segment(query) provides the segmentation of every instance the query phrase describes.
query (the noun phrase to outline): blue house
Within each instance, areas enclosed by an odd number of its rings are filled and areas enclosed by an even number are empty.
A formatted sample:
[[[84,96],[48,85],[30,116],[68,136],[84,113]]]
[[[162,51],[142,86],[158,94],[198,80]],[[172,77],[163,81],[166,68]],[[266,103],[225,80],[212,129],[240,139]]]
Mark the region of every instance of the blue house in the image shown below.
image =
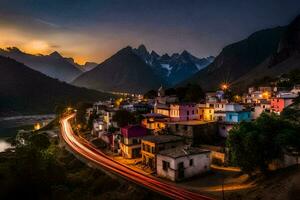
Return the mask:
[[[238,123],[244,121],[251,121],[251,115],[250,111],[229,111],[227,112],[226,113],[225,122],[229,122]]]

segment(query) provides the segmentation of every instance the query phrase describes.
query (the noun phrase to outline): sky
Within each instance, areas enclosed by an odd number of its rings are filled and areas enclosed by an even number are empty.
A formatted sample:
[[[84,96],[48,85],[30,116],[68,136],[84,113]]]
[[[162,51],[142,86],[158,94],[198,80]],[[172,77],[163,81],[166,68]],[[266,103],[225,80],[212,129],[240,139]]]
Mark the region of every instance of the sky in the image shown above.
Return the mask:
[[[263,29],[286,25],[296,16],[300,13],[300,0],[176,0],[67,0],[0,0],[0,48],[15,46],[29,53],[36,54],[46,54],[56,51],[67,57],[74,57],[77,62],[82,63],[86,61],[102,62],[120,49],[129,45],[135,47],[143,43],[149,51],[153,50],[160,54],[167,53],[179,53],[186,50],[199,57],[216,56],[224,46],[248,37],[251,33]]]

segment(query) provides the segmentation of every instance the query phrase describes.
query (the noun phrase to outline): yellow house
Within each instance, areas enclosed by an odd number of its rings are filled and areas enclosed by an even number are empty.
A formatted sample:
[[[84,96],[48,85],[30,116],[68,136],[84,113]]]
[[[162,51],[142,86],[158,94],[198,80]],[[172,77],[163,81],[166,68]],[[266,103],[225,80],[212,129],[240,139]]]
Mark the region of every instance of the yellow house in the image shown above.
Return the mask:
[[[169,118],[166,116],[161,114],[153,113],[143,114],[144,120],[143,118],[142,122],[141,122],[143,126],[152,131],[155,132],[159,131],[166,128],[166,122],[168,122]]]
[[[183,138],[178,136],[170,135],[150,135],[142,138],[141,145],[142,163],[152,169],[156,169],[156,156],[158,152],[167,149],[174,148],[180,145],[183,145]]]
[[[161,115],[170,116],[170,106],[166,104],[156,103],[154,105],[154,113],[161,114]]]
[[[199,119],[205,121],[213,121],[214,119],[214,108],[210,107],[198,107],[198,111]]]

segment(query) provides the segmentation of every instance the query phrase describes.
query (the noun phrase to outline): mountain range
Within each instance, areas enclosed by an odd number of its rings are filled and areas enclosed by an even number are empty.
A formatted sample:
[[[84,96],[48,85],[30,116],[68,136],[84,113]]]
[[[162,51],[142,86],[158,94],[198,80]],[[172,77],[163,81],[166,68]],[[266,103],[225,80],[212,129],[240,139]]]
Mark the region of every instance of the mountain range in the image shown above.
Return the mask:
[[[234,85],[239,85],[240,88],[244,88],[253,82],[253,80],[258,80],[267,77],[275,78],[284,74],[287,74],[293,70],[297,69],[300,70],[300,15],[294,19],[287,27],[284,33],[281,38],[276,52],[271,55],[253,69],[243,76],[242,76],[234,82]]]
[[[74,58],[65,58],[56,51],[48,55],[44,55],[40,54],[36,55],[26,53],[22,51],[16,47],[9,47],[6,49],[0,49],[0,55],[14,59],[24,64],[33,69],[43,73],[53,78],[59,79],[61,81],[70,82],[82,73],[89,70],[98,64],[95,63],[88,62],[84,65],[80,65],[74,62]]]
[[[141,93],[153,88],[158,88],[161,84],[166,85],[167,84],[165,80],[154,72],[149,65],[146,64],[142,58],[135,54],[132,48],[128,46],[122,49],[99,65],[93,69],[81,75],[73,81],[73,85],[81,86],[98,90],[118,92]]]
[[[165,54],[161,56],[154,51],[153,50],[150,54],[144,45],[140,45],[140,46],[132,51],[142,58],[154,71],[157,74],[167,81],[170,85],[174,85],[189,77],[205,67],[211,63],[215,58],[212,56],[205,58],[198,58],[194,56],[185,50],[181,54],[175,53],[171,55]]]
[[[55,110],[60,108],[73,105],[80,102],[89,101],[93,102],[98,100],[110,98],[112,95],[93,90],[91,90],[70,85],[45,75],[26,66],[25,65],[10,58],[0,56],[0,80],[1,78],[0,87],[0,115],[10,114],[21,114],[54,113]]]
[[[278,46],[280,40],[286,28],[284,27],[276,27],[272,28],[258,31],[252,34],[247,38],[238,42],[229,45],[223,48],[221,52],[210,65],[193,75],[193,76],[182,82],[178,85],[184,85],[188,83],[196,83],[200,85],[203,89],[208,90],[214,90],[219,88],[222,83],[228,83],[232,85],[234,81],[245,75],[266,59],[272,54],[276,53]]]
[[[149,90],[158,88],[162,85],[167,86],[172,86],[181,81],[189,77],[212,62],[212,60],[215,58],[211,57],[200,59],[192,55],[188,52],[184,51],[180,54],[172,54],[170,57],[168,54],[160,55],[153,51],[149,53],[144,45],[141,45],[137,48],[127,47],[122,49],[90,71],[82,74],[72,82],[75,85],[103,91],[138,93],[143,93]]]

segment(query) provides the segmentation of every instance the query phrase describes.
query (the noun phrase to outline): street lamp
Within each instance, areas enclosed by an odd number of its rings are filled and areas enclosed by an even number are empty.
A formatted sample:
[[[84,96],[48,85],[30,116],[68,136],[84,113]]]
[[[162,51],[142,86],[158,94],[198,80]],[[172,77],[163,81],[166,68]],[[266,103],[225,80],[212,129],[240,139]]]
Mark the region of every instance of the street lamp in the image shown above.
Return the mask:
[[[227,90],[229,87],[229,85],[225,83],[224,82],[221,86],[222,90]]]

